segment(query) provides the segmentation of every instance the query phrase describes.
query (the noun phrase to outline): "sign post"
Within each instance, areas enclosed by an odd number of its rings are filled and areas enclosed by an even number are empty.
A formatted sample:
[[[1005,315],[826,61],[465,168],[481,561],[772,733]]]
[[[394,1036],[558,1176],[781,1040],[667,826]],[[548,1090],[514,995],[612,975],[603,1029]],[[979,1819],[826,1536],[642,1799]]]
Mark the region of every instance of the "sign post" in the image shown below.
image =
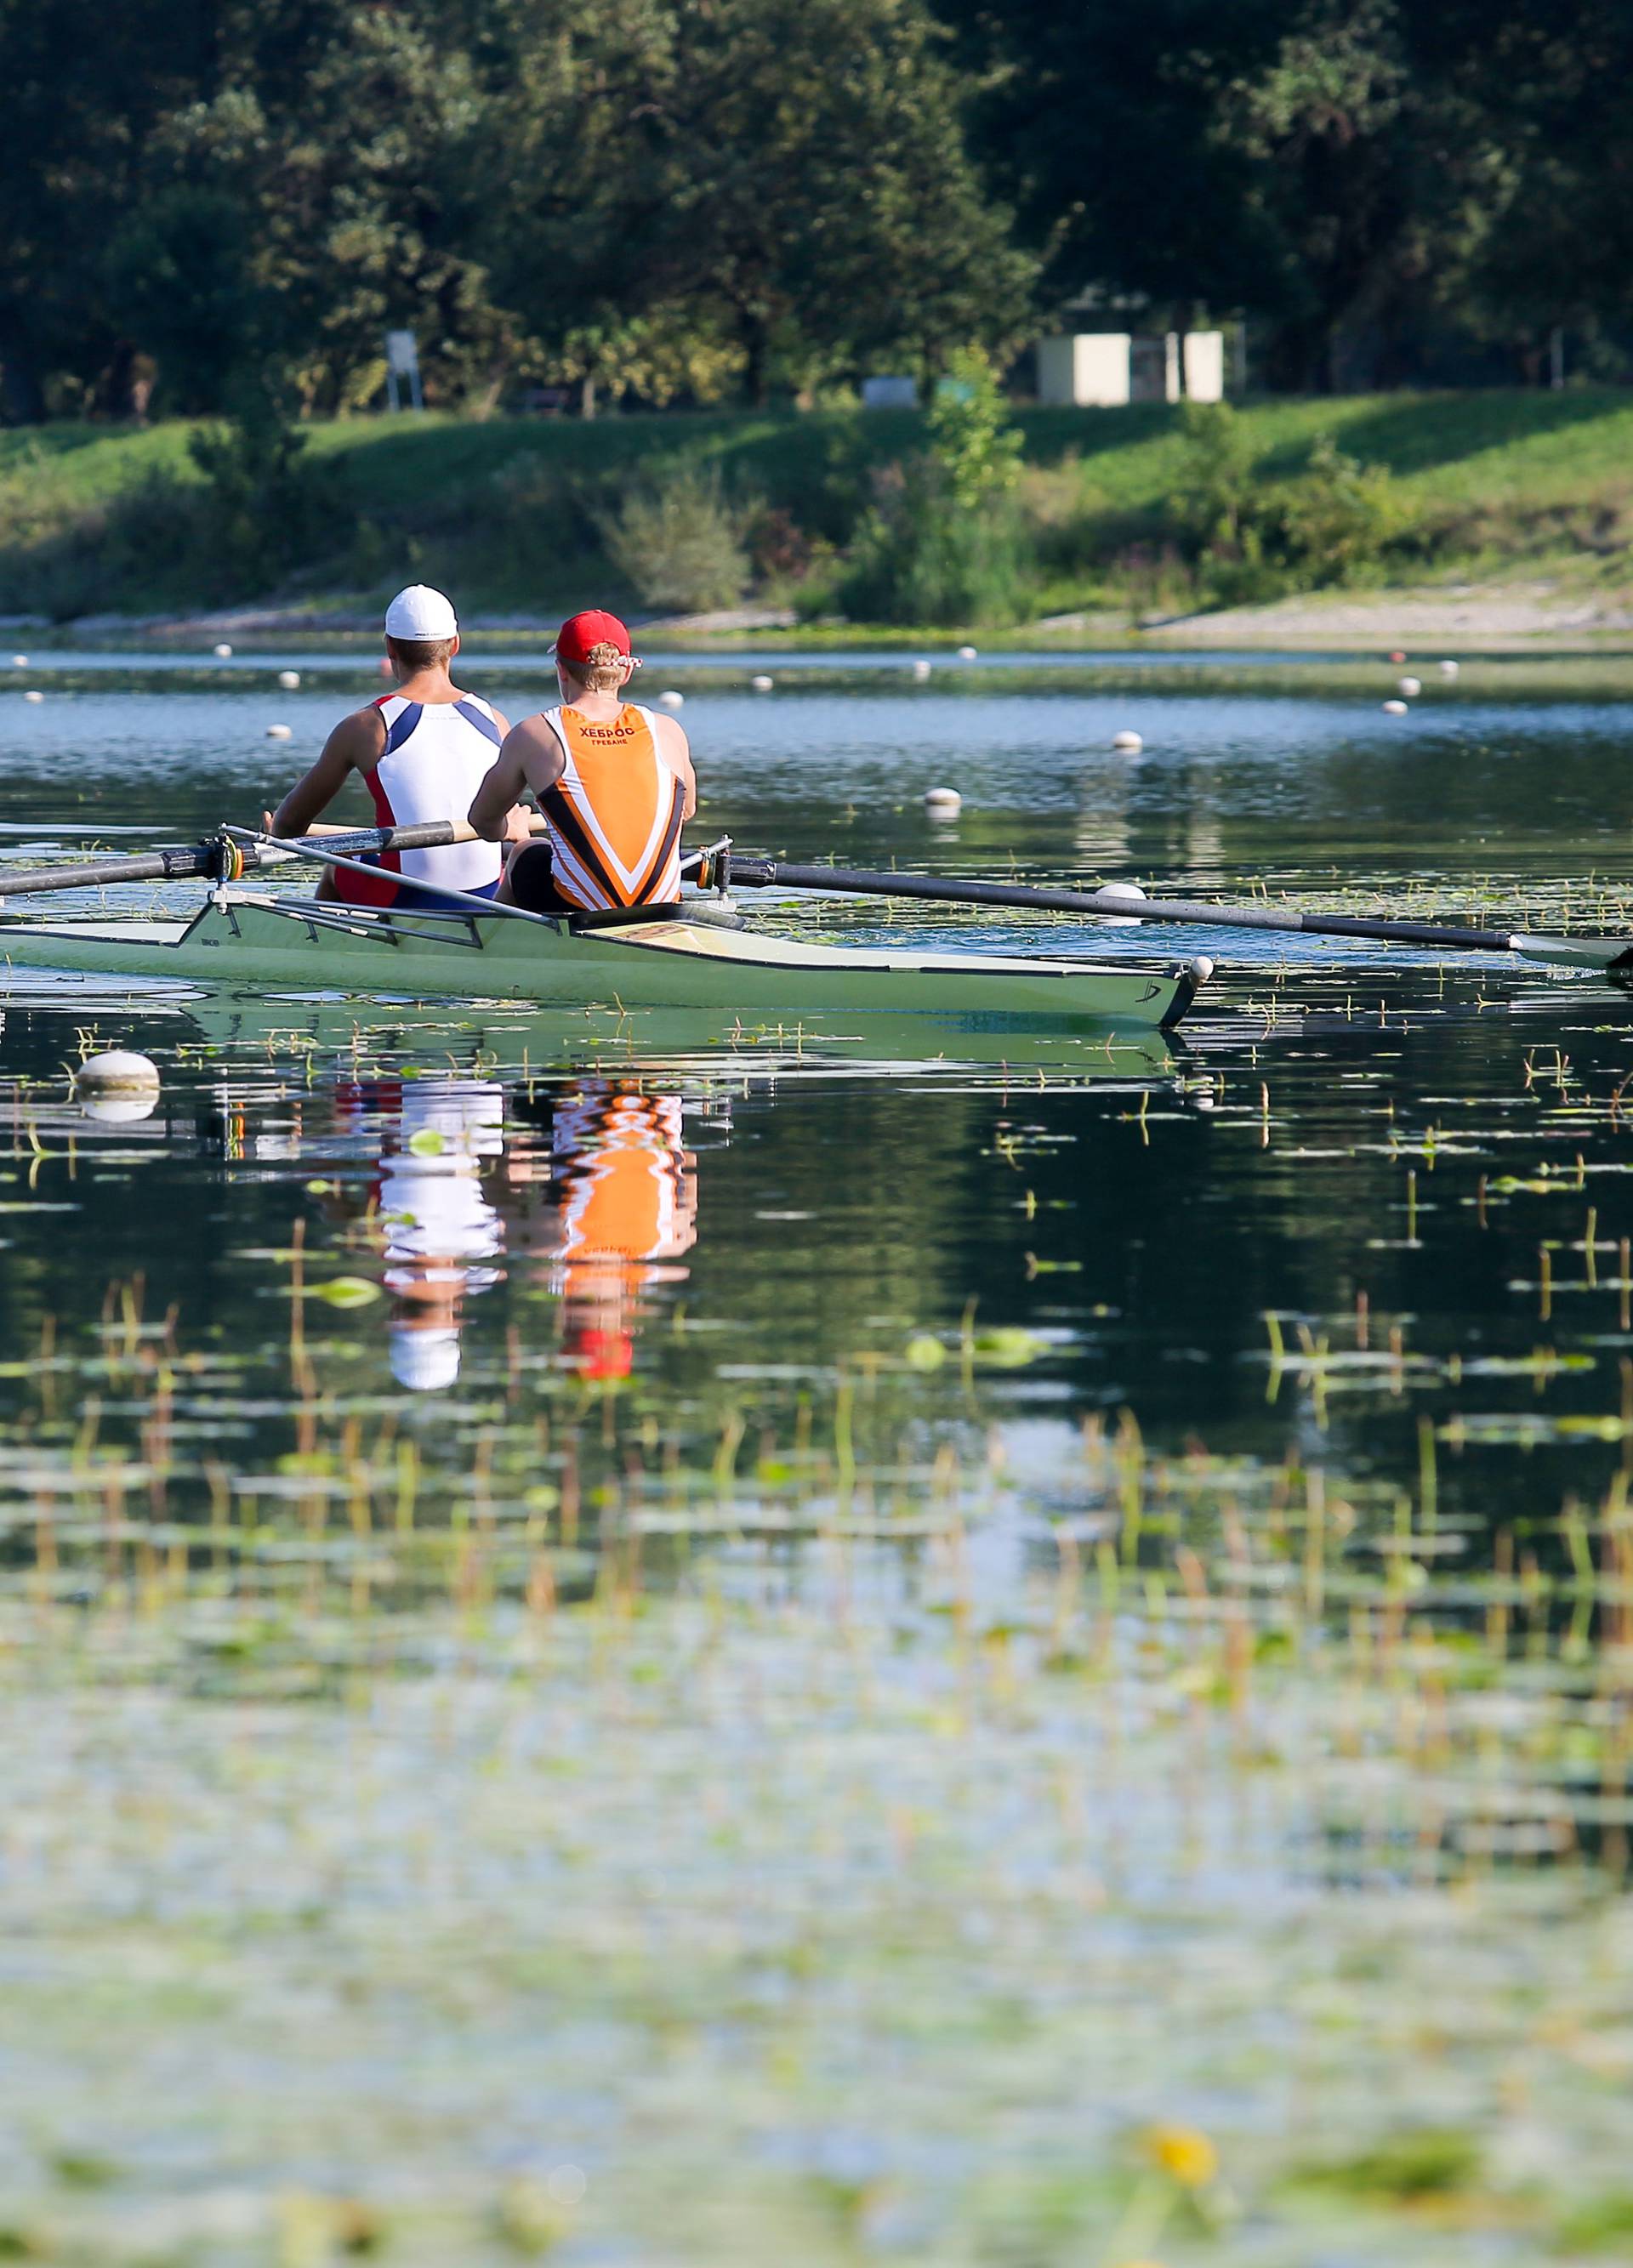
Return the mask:
[[[406,379],[410,403],[415,410],[422,411],[424,407],[415,334],[409,329],[393,329],[386,333],[387,380],[389,407],[394,413],[402,408],[399,381]]]

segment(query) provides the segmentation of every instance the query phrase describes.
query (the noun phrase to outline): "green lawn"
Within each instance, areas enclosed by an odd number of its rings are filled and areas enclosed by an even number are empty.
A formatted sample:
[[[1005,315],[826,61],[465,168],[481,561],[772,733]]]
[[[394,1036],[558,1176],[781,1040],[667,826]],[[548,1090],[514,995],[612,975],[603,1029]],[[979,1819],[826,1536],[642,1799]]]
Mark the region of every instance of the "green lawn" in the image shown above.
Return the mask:
[[[310,597],[373,592],[410,572],[458,580],[469,600],[491,608],[547,609],[569,599],[590,578],[607,597],[624,596],[602,555],[598,522],[631,473],[655,482],[685,466],[716,470],[728,497],[776,506],[811,536],[842,546],[868,502],[874,470],[920,446],[923,421],[913,412],[777,411],[566,419],[358,418],[310,428],[310,461],[334,473],[319,540],[288,588]],[[1615,571],[1632,482],[1633,397],[1616,388],[1276,401],[1244,411],[1267,478],[1297,472],[1318,434],[1399,477],[1422,528],[1424,564],[1489,568],[1575,551]],[[164,525],[177,492],[197,481],[180,423],[138,433],[69,424],[0,432],[0,609],[70,615],[253,599],[210,547],[170,539]],[[1177,412],[1162,406],[1116,410],[1023,409],[1020,414],[1048,606],[1116,601],[1125,547],[1156,534],[1181,462]]]

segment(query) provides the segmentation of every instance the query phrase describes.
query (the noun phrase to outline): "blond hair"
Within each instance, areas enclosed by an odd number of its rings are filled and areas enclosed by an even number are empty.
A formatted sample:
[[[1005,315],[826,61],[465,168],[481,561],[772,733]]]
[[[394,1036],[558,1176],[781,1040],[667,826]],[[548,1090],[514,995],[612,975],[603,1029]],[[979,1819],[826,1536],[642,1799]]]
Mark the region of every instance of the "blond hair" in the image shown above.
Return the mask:
[[[624,666],[630,659],[611,640],[603,640],[595,645],[583,661],[575,662],[558,656],[561,668],[580,690],[593,692],[617,691],[623,684]]]

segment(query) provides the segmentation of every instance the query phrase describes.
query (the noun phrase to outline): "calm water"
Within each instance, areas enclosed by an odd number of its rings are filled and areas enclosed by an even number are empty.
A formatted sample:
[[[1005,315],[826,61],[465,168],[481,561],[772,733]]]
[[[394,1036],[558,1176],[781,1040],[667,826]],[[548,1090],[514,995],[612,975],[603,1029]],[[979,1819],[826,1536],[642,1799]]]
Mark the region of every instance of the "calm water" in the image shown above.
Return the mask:
[[[452,1011],[407,1024],[391,1007],[98,1003],[84,991],[7,1006],[1,1067],[13,1123],[0,1232],[0,1352],[23,1365],[48,1322],[66,1339],[100,1317],[110,1282],[141,1277],[146,1308],[227,1345],[258,1384],[224,1432],[248,1442],[288,1357],[291,1239],[299,1224],[307,1276],[362,1284],[329,1356],[352,1393],[400,1395],[447,1455],[446,1403],[501,1385],[520,1360],[576,1379],[632,1378],[674,1425],[701,1437],[747,1406],[776,1426],[859,1374],[892,1425],[933,1435],[999,1421],[1026,1460],[1064,1459],[1086,1413],[1129,1410],[1153,1440],[1410,1478],[1421,1467],[1425,1418],[1446,1435],[1441,1498],[1482,1523],[1601,1487],[1622,1452],[1585,1421],[1619,1414],[1629,1336],[1621,1241],[1633,1228],[1626,1123],[1610,1106],[1632,1064],[1628,1001],[1609,989],[1507,967],[1361,952],[1341,966],[1316,942],[1122,931],[1096,947],[1164,958],[1206,943],[1222,974],[1184,1039],[960,1064],[866,1064],[855,1048],[727,1048],[671,1023]],[[984,873],[1124,876],[1179,888],[1353,887],[1551,903],[1590,872],[1613,885],[1633,868],[1633,791],[1616,708],[1484,706],[1444,696],[1402,727],[1368,702],[1035,693],[1022,672],[978,697],[858,671],[841,690],[814,672],[769,697],[703,690],[687,701],[709,829],[788,855]],[[132,828],[184,836],[269,801],[319,744],[342,690],[331,671],[314,690],[171,690],[154,679],[4,703],[6,855]],[[64,1099],[59,1069],[85,1029],[151,1051],[166,1073],[159,1111],[137,1125],[92,1127]],[[940,780],[965,794],[957,825],[927,821],[919,798]],[[966,1372],[970,1331],[1010,1333],[1009,1361]],[[959,937],[1060,944],[1068,932],[972,922]],[[513,717],[536,703],[537,679],[481,677]],[[824,905],[826,926],[879,936],[879,909]],[[1136,762],[1107,752],[1112,730],[1132,724],[1147,741]],[[1346,1362],[1299,1366],[1300,1330]]]
[[[1094,950],[1167,960],[1207,945],[1222,972],[1182,1037],[1000,1042],[934,1061],[876,1034],[722,1034],[709,1020],[14,986],[0,1040],[0,2257],[307,2268],[366,2255],[417,2268],[854,2265],[1455,2268],[1627,2256],[1633,1817],[1632,1002],[1607,987],[1505,964],[1128,929],[1097,934]],[[1439,695],[1401,725],[1356,697],[1074,691],[1059,665],[943,682],[831,659],[758,696],[677,664],[713,831],[799,858],[1332,894],[1628,919],[1633,794],[1618,708]],[[190,836],[274,799],[366,676],[277,691],[264,661],[233,675],[61,666],[37,704],[0,688],[0,860],[88,841]],[[147,1116],[87,1117],[66,1067],[110,1042],[150,1052],[164,1090]],[[953,917],[913,932],[1059,950],[1070,929]],[[879,906],[764,911],[871,938]],[[515,664],[479,680],[514,716],[543,689]],[[923,789],[950,780],[967,799],[956,828],[926,821]]]

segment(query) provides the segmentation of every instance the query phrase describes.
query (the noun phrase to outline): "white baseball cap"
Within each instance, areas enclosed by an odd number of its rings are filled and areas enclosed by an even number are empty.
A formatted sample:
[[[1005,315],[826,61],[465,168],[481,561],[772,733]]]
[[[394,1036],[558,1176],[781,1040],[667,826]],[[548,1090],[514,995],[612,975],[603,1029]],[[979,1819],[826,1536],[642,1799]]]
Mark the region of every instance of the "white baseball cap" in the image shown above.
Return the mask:
[[[385,617],[385,631],[388,637],[411,641],[432,641],[456,636],[459,627],[453,605],[445,594],[429,586],[416,585],[403,589],[391,602]]]

